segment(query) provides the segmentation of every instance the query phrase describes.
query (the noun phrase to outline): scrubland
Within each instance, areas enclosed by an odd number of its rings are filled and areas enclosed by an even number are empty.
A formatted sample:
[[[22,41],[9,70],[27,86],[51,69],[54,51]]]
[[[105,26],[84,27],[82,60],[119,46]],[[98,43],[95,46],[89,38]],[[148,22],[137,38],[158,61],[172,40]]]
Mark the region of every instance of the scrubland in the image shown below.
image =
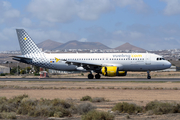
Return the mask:
[[[93,119],[98,120],[105,118],[109,120],[128,119],[140,120],[161,119],[176,119],[180,118],[180,82],[50,82],[40,81],[36,82],[28,81],[0,81],[0,119],[41,119],[55,119],[59,118],[77,120],[89,120]]]

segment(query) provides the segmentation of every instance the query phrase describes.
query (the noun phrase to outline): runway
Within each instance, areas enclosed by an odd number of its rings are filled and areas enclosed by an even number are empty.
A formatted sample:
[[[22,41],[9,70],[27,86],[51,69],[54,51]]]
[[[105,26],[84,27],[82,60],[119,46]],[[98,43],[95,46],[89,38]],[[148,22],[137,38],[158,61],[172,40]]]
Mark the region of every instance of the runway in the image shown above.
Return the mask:
[[[135,82],[139,82],[137,81],[142,82],[166,82],[170,81],[168,82],[180,82],[180,78],[154,78],[150,79],[142,78],[107,78],[95,79],[79,78],[40,78],[42,79],[36,78],[0,78],[0,81],[60,81],[67,82],[65,81],[70,82],[98,82],[96,81],[101,82],[131,82],[129,81]]]

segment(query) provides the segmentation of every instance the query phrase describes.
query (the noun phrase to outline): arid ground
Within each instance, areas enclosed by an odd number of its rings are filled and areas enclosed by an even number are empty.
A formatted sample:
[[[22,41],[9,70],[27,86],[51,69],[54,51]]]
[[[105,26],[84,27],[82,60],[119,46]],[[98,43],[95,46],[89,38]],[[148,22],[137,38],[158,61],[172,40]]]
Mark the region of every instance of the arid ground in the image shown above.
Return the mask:
[[[12,98],[14,96],[25,94],[29,95],[30,98],[34,98],[38,99],[43,98],[51,99],[55,98],[66,99],[74,99],[75,101],[79,101],[82,97],[88,95],[92,97],[103,97],[107,100],[109,100],[109,102],[94,103],[92,104],[96,105],[98,110],[106,111],[110,111],[115,104],[119,102],[123,102],[134,103],[141,106],[145,106],[148,102],[156,100],[168,102],[175,102],[180,103],[180,82],[42,82],[33,82],[7,81],[1,81],[0,84],[1,88],[0,89],[0,97],[4,96],[8,98]],[[152,119],[163,119],[161,120],[168,119],[176,119],[176,120],[180,119],[180,114],[155,115],[148,115],[145,113],[142,114],[136,115],[130,115],[131,120],[132,119],[138,119],[142,120],[147,119],[145,120]],[[127,114],[118,114],[115,119],[126,119]],[[77,118],[75,119],[80,119],[80,116],[76,116]],[[171,74],[173,73],[169,73],[167,74]]]

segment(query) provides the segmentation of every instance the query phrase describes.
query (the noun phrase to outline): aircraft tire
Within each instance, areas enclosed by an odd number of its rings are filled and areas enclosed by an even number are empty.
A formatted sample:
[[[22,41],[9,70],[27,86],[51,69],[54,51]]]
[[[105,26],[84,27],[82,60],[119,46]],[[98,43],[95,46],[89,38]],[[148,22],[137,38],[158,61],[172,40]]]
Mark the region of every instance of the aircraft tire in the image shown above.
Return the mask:
[[[147,79],[151,79],[151,76],[147,76]]]
[[[93,79],[94,77],[94,75],[92,74],[88,74],[88,79]]]
[[[100,74],[96,74],[95,77],[96,79],[100,79],[101,78]]]

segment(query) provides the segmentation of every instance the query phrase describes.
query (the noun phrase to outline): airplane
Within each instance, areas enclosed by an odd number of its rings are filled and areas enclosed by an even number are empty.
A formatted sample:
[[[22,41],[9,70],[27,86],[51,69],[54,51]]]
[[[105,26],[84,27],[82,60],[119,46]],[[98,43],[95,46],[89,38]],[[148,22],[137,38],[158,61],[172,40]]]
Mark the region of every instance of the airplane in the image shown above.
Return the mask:
[[[33,65],[45,68],[58,70],[63,71],[86,71],[91,73],[87,75],[88,79],[93,79],[94,77],[93,72],[97,73],[96,74],[94,78],[99,79],[101,78],[101,74],[105,76],[113,77],[114,76],[125,76],[127,75],[127,71],[146,71],[147,73],[147,79],[151,79],[150,72],[150,71],[154,71],[166,69],[171,67],[171,63],[166,60],[161,56],[156,54],[150,53],[62,53],[56,54],[58,53],[51,54],[45,53],[40,50],[32,39],[24,29],[16,29],[18,39],[22,55],[12,56],[14,60]]]

